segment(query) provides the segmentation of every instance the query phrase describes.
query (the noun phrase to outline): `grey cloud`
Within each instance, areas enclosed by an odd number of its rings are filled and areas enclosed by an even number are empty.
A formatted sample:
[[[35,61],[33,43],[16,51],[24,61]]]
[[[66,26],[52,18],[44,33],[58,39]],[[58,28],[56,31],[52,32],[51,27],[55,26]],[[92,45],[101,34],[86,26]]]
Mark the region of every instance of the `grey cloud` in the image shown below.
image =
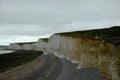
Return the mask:
[[[26,24],[6,24],[8,25],[4,24],[2,25],[0,25],[0,30],[1,28],[0,33],[0,35],[4,36],[7,35],[20,35],[33,36],[37,36],[50,34],[51,30],[51,28],[49,27],[47,27],[39,25],[35,24],[37,25],[33,24],[34,25]]]
[[[120,17],[120,5],[119,7],[120,1],[116,0],[112,1],[114,0],[43,0],[22,0],[24,1],[18,0],[2,0],[3,2],[0,6],[0,13],[1,17],[0,19],[1,23],[28,23],[37,24],[35,23],[42,24],[59,24],[67,22],[70,22],[74,20],[90,20],[95,19],[93,20],[104,18],[115,18]]]
[[[22,41],[27,40],[29,41],[40,37],[47,37],[54,33],[68,31],[82,30],[89,29],[94,29],[99,28],[108,27],[116,25],[120,25],[120,5],[120,0],[0,0],[0,44],[7,44],[10,42]]]

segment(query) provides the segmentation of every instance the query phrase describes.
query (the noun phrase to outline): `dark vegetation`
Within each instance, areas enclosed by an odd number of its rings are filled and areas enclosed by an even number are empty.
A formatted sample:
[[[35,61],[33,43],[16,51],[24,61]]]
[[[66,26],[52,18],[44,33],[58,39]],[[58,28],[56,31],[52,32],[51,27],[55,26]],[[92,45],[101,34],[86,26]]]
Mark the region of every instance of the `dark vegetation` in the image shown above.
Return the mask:
[[[41,51],[27,50],[19,50],[11,53],[1,54],[0,55],[0,73],[4,72],[11,69],[24,64],[28,62],[29,61],[33,60],[34,59],[44,53]]]
[[[32,44],[37,42],[25,42],[21,43],[15,43],[21,46],[25,44]]]
[[[92,30],[78,31],[70,32],[60,33],[56,33],[62,36],[66,36],[79,37],[85,38],[96,39],[97,36],[97,39],[105,40],[106,42],[110,42],[116,44],[120,43],[120,26],[114,26],[114,27],[102,29],[96,29]]]
[[[41,38],[44,42],[48,42],[49,40],[49,38]]]

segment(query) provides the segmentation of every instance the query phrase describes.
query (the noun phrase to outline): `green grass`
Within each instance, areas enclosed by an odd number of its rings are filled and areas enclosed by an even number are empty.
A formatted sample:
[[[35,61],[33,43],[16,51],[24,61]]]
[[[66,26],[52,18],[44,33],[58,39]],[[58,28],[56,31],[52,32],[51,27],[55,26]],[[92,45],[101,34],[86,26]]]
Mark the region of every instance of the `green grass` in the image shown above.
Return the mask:
[[[37,42],[24,42],[22,43],[15,43],[21,46],[23,46],[25,44],[32,44]]]
[[[91,39],[95,39],[96,36],[100,38],[98,39],[104,40],[108,42],[113,42],[119,40],[120,40],[120,26],[114,26],[114,27],[102,29],[86,30],[82,31],[79,31],[70,32],[60,33],[56,33],[62,36],[66,36],[77,37],[87,38]]]
[[[31,61],[42,54],[44,53],[41,51],[27,50],[19,50],[11,53],[4,54],[0,54],[0,73],[10,70],[11,70],[11,69],[24,64],[30,61]]]
[[[48,42],[49,40],[49,38],[42,38],[42,39],[44,42]]]

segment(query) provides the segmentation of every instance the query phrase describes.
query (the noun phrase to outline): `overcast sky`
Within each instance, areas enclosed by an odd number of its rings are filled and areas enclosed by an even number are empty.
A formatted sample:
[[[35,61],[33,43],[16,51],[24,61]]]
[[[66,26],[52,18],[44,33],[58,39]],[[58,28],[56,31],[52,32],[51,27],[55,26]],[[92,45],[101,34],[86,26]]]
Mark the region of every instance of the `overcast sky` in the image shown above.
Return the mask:
[[[47,37],[54,33],[59,32],[70,31],[81,30],[90,29],[103,28],[118,25],[120,25],[120,0],[0,0],[0,44],[7,44],[15,42],[19,42],[36,41],[41,37]]]

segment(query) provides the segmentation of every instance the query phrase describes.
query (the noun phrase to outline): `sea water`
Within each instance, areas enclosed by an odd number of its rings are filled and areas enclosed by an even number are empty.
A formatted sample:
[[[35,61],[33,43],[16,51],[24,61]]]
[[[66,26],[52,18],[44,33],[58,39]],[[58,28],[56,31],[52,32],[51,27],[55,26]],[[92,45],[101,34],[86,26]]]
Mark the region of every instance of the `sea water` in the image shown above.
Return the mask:
[[[13,50],[6,50],[0,49],[0,54],[4,54],[14,52]]]

